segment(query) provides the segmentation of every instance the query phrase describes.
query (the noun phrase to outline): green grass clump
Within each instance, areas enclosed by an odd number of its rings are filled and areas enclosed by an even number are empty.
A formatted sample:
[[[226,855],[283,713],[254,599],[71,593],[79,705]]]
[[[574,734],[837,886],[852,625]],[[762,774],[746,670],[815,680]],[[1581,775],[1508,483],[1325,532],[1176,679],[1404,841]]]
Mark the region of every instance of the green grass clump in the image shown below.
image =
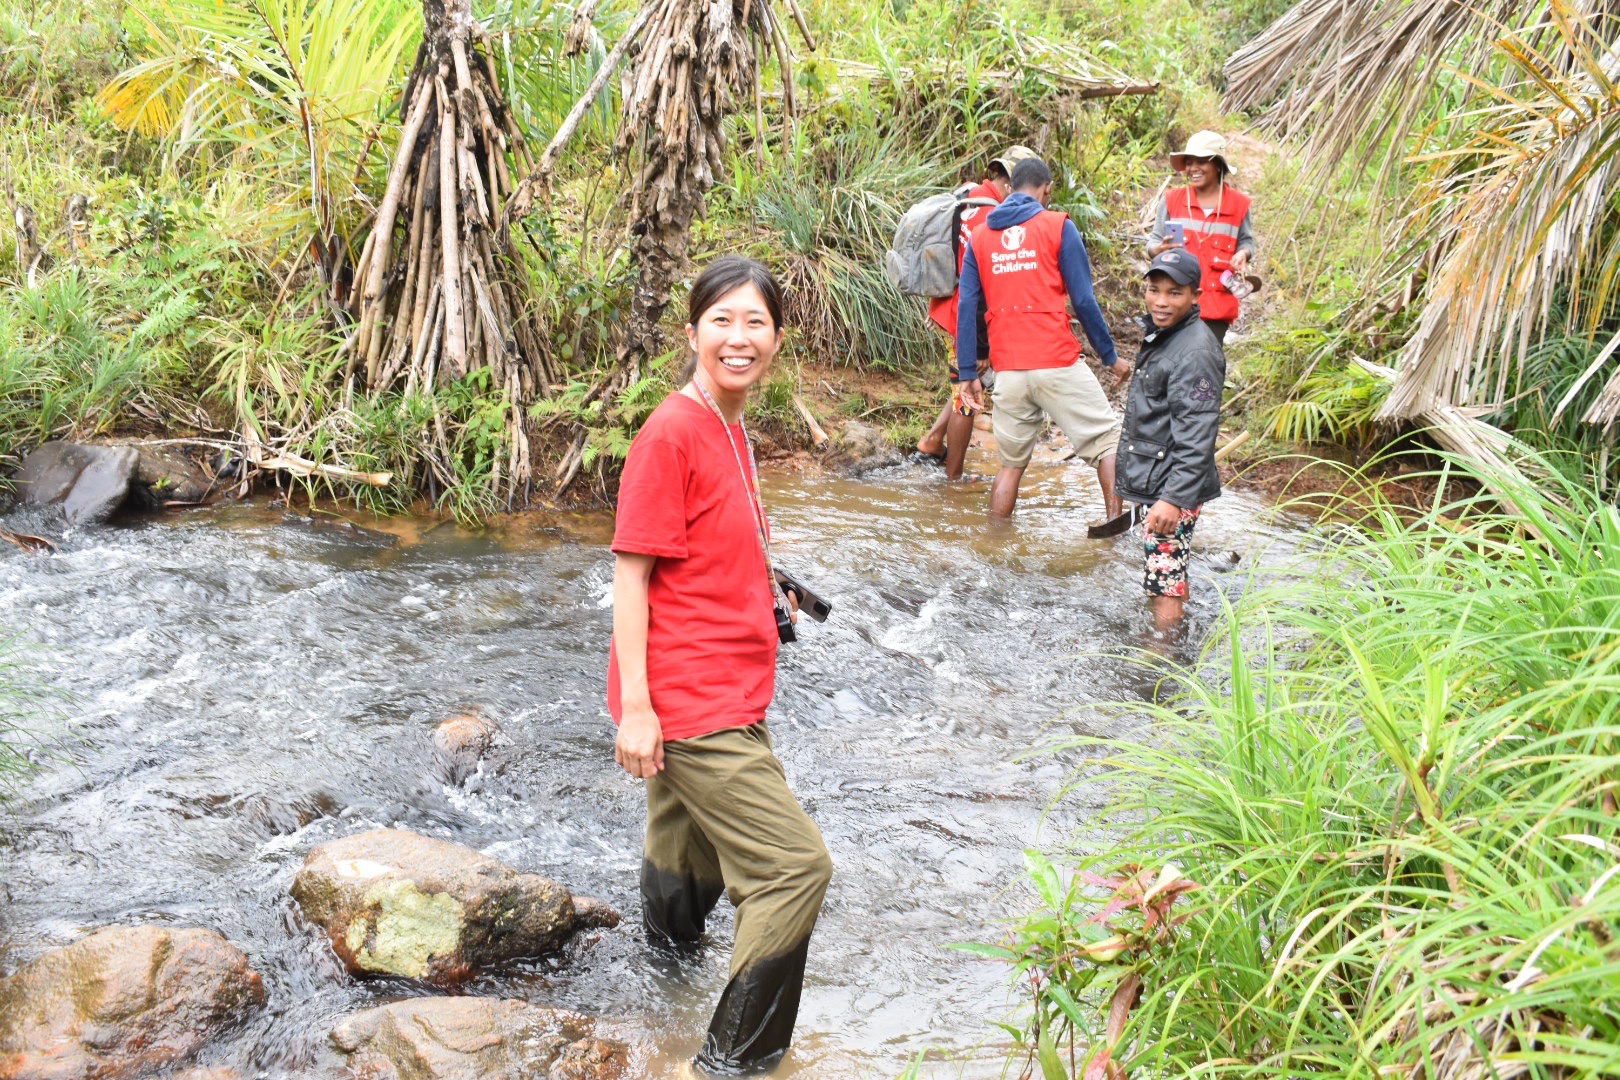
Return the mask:
[[[64,751],[54,730],[61,720],[62,697],[47,686],[42,677],[37,656],[25,639],[0,626],[0,804],[17,797],[25,779],[35,771],[41,757],[64,756]]]
[[[1199,886],[1175,910],[1188,921],[1113,961],[1141,976],[1144,991],[1112,1056],[1149,1075],[1547,1077],[1613,1075],[1620,1065],[1620,511],[1583,486],[1532,460],[1541,484],[1514,476],[1474,475],[1498,495],[1467,496],[1414,516],[1376,504],[1361,527],[1340,530],[1283,578],[1253,590],[1225,620],[1226,663],[1181,674],[1181,696],[1149,711],[1153,725],[1139,742],[1068,741],[1092,754],[1118,796],[1110,819],[1118,843],[1081,855],[1073,885],[1047,889],[1051,902],[1014,939],[1048,943],[1026,963],[1042,1023],[1023,1033],[1030,1045],[1101,1047],[1107,1001],[1085,993],[1098,968],[1070,947],[1104,933],[1090,884],[1121,867],[1173,865]]]

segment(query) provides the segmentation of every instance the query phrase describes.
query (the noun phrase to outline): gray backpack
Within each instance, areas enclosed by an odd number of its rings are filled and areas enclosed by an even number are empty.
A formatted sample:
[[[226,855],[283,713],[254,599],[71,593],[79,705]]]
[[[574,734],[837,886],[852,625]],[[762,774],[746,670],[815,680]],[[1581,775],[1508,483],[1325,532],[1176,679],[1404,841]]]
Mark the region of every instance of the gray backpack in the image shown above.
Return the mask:
[[[963,211],[970,206],[994,206],[995,200],[967,197],[973,186],[964,184],[953,191],[929,196],[908,209],[901,217],[891,249],[886,253],[885,268],[890,283],[903,294],[939,298],[954,295],[958,285],[958,257],[960,246],[960,224]]]

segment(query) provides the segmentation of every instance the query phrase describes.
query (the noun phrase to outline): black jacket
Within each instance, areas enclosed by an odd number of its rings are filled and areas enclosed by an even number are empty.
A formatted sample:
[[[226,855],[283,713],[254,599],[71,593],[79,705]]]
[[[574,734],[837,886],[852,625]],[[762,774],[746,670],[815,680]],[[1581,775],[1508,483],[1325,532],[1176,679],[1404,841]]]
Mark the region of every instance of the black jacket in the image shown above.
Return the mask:
[[[1220,496],[1221,486],[1214,458],[1226,364],[1221,344],[1201,320],[1196,306],[1186,319],[1160,331],[1146,315],[1142,319],[1145,335],[1130,385],[1117,464],[1117,490],[1126,501],[1149,505],[1161,499],[1185,510]]]

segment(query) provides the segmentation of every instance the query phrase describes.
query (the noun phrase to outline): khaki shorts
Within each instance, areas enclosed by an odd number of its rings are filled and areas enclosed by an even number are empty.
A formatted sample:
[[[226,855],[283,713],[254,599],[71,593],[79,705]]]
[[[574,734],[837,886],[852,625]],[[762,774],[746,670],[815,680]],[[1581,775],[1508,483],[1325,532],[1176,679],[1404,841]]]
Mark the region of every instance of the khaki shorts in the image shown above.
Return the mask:
[[[1062,368],[998,372],[992,418],[1001,464],[1009,469],[1027,467],[1046,420],[1050,418],[1066,435],[1080,458],[1092,465],[1116,450],[1122,428],[1094,374],[1083,360]]]

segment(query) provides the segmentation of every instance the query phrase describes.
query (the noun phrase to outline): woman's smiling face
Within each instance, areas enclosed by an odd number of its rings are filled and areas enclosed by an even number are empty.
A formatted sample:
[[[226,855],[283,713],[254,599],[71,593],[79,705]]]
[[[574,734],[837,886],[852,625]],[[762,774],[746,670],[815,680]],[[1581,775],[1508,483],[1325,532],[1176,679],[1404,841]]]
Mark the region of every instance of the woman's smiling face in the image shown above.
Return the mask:
[[[1189,184],[1198,189],[1212,188],[1221,178],[1221,166],[1212,158],[1187,156],[1184,162],[1185,166],[1184,173]]]
[[[697,358],[697,369],[712,393],[725,397],[742,395],[765,375],[783,340],[783,329],[778,327],[760,290],[752,284],[744,284],[723,295],[701,313],[696,323],[687,326],[689,344]]]

